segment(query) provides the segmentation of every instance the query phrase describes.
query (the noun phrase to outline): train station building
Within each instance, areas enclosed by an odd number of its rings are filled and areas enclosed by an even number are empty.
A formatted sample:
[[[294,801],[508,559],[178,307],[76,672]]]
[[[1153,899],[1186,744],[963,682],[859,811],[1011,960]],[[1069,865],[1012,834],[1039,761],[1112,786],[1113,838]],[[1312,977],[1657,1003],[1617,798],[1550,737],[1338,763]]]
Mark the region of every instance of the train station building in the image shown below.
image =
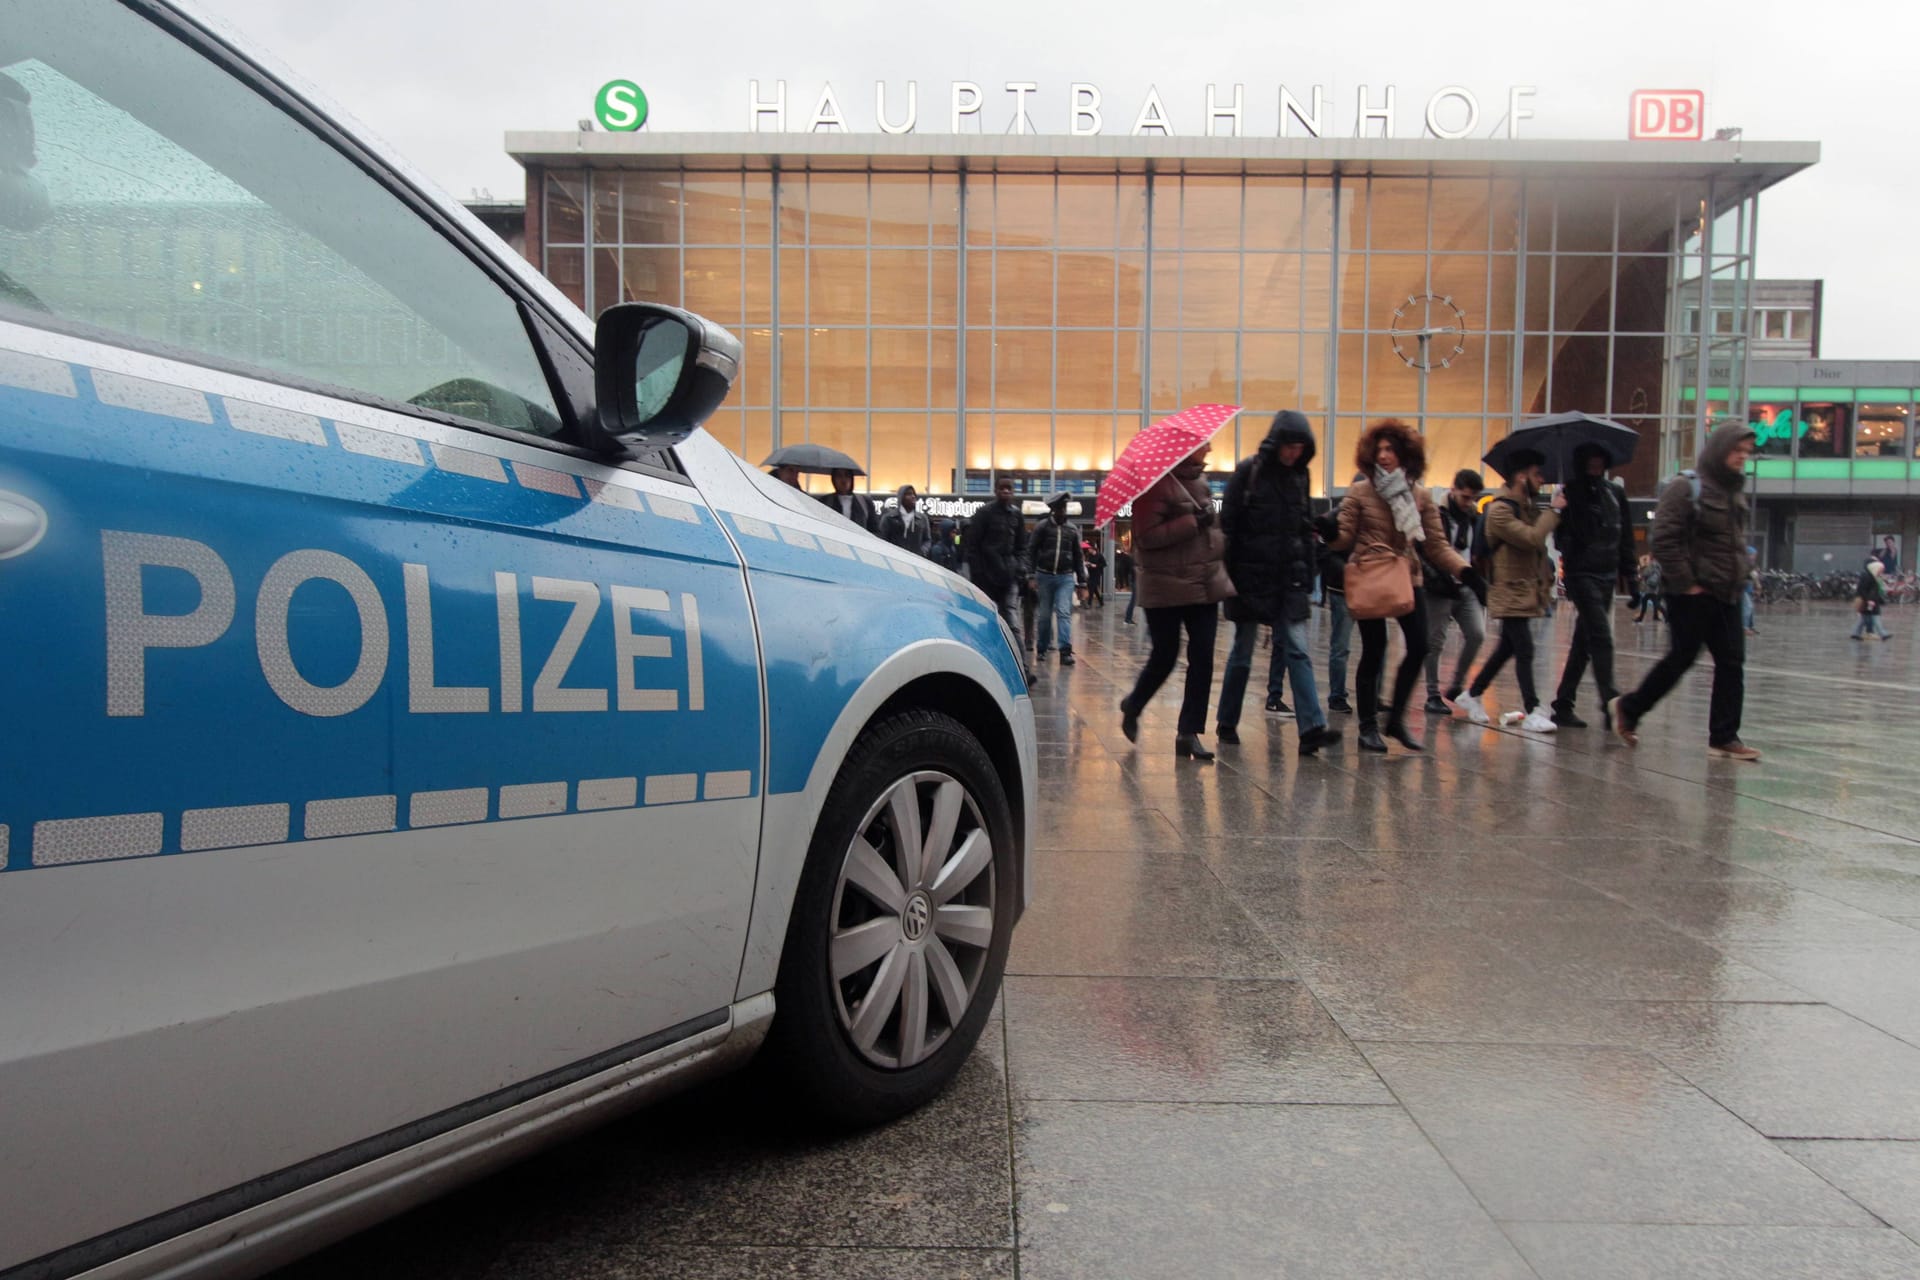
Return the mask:
[[[924,493],[980,498],[1005,474],[1029,495],[1064,488],[1090,494],[1126,439],[1156,416],[1198,401],[1244,404],[1247,413],[1219,440],[1211,465],[1223,472],[1255,447],[1275,409],[1301,408],[1322,434],[1316,491],[1343,490],[1363,424],[1390,414],[1423,424],[1434,478],[1470,464],[1522,419],[1567,409],[1609,415],[1640,430],[1644,444],[1624,479],[1637,497],[1687,462],[1711,418],[1743,412],[1752,343],[1753,273],[1762,193],[1818,160],[1817,144],[1750,141],[1584,141],[1516,139],[599,132],[509,133],[506,146],[527,173],[526,255],[590,314],[627,300],[662,300],[699,311],[743,335],[746,369],[712,430],[754,462],[778,444],[818,440],[861,459],[876,493],[910,482]]]

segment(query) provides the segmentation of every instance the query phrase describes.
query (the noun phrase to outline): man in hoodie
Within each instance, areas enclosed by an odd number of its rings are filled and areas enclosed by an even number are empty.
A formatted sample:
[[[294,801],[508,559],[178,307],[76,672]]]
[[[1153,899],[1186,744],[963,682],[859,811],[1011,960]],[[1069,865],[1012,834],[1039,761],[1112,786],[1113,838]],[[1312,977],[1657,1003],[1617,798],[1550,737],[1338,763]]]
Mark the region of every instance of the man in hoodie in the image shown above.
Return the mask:
[[[1019,508],[1014,500],[1014,481],[1001,476],[995,483],[995,501],[982,505],[971,517],[964,536],[963,547],[971,582],[991,599],[1014,634],[1020,636],[1022,625],[1015,592],[1028,571],[1028,533]]]
[[[1310,502],[1310,470],[1317,445],[1307,418],[1294,410],[1281,410],[1255,455],[1239,463],[1227,487],[1221,511],[1221,526],[1228,539],[1226,565],[1237,594],[1226,601],[1226,613],[1236,628],[1223,682],[1217,730],[1221,743],[1238,743],[1237,728],[1261,626],[1272,625],[1276,633],[1268,675],[1269,699],[1278,699],[1283,673],[1291,677],[1301,753],[1308,756],[1339,739],[1339,733],[1326,725],[1307,648],[1315,552]]]
[[[1620,692],[1614,682],[1614,598],[1617,590],[1625,589],[1637,576],[1628,504],[1624,492],[1606,476],[1612,458],[1597,445],[1583,445],[1573,451],[1573,476],[1563,488],[1568,505],[1554,538],[1560,552],[1565,593],[1576,612],[1576,624],[1564,670],[1552,706],[1552,719],[1557,727],[1584,728],[1587,724],[1574,712],[1578,689],[1590,661],[1603,708]]]
[[[919,509],[917,491],[912,484],[902,484],[896,494],[897,506],[886,511],[879,521],[879,535],[888,542],[920,556],[930,558],[933,540],[933,529],[927,513]]]
[[[1696,473],[1676,476],[1661,493],[1654,520],[1650,550],[1660,566],[1670,628],[1670,650],[1635,690],[1612,700],[1607,709],[1611,730],[1629,746],[1637,745],[1637,724],[1681,679],[1705,645],[1715,660],[1707,738],[1710,756],[1757,763],[1761,753],[1743,743],[1739,737],[1744,693],[1744,638],[1740,615],[1740,593],[1753,568],[1746,551],[1750,510],[1744,487],[1746,466],[1753,453],[1757,433],[1737,420],[1713,429],[1700,453]]]
[[[1071,494],[1062,490],[1048,498],[1048,516],[1040,522],[1031,536],[1030,555],[1037,594],[1037,651],[1042,663],[1053,648],[1057,628],[1061,667],[1075,666],[1072,648],[1072,610],[1076,588],[1087,580],[1080,528],[1067,517]]]

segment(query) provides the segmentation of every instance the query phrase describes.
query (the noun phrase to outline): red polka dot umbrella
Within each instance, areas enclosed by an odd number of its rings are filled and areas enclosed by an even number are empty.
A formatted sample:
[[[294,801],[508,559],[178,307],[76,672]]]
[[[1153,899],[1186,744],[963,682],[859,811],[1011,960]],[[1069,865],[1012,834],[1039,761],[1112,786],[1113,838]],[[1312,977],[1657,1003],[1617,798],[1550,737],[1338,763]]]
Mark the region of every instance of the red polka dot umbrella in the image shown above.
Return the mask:
[[[1242,409],[1238,406],[1209,403],[1188,407],[1147,427],[1129,441],[1098,489],[1095,522],[1096,529],[1110,523],[1125,508],[1165,476],[1182,460],[1212,439],[1214,435]]]

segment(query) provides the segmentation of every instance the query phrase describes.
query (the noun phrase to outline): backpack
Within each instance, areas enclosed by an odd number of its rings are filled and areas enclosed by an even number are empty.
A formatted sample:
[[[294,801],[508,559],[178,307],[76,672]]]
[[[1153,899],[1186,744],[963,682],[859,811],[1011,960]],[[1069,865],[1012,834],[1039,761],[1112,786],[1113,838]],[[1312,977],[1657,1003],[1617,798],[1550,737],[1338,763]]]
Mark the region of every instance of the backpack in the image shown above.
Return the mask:
[[[1469,556],[1471,567],[1487,582],[1492,582],[1492,549],[1487,536],[1487,512],[1495,502],[1505,502],[1518,510],[1518,505],[1510,498],[1496,497],[1487,503],[1476,518]]]

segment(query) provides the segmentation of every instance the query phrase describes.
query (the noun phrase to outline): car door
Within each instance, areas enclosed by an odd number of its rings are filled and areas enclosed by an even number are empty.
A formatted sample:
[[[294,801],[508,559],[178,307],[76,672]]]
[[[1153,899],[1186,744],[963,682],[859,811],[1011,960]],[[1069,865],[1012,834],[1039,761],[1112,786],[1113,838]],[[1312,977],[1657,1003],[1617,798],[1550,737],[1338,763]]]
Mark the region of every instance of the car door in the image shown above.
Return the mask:
[[[454,1124],[502,1102],[723,1020],[738,974],[757,857],[763,747],[759,656],[741,568],[726,534],[672,457],[610,466],[565,443],[576,407],[557,389],[554,319],[397,180],[217,46],[180,39],[165,17],[102,0],[22,0],[0,35],[1,97],[30,100],[32,147],[0,200],[0,707],[0,1170],[33,1196],[0,1198],[0,1269],[107,1234],[139,1221],[169,1232]]]

